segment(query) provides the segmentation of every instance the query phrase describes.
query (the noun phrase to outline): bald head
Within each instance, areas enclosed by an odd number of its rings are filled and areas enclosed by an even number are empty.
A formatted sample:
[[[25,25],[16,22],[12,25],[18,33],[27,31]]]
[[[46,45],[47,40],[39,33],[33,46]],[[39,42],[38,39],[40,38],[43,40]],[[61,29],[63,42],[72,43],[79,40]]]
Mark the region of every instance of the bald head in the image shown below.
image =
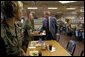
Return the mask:
[[[44,11],[44,16],[50,16],[51,15],[50,11]]]

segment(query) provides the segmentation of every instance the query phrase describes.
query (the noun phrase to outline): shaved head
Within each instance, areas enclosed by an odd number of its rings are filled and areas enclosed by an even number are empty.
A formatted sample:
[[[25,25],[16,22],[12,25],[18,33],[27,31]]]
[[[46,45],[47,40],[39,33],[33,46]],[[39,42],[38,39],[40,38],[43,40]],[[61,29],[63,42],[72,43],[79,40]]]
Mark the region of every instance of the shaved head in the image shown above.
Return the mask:
[[[51,12],[49,11],[44,11],[44,15],[49,16],[51,15]]]

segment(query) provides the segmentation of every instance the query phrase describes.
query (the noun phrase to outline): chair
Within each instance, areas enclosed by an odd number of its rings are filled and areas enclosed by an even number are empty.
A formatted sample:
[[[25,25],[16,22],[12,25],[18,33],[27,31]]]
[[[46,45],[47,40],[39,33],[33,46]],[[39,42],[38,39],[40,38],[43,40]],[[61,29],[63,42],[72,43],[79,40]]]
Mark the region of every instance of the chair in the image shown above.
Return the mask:
[[[75,36],[75,37],[78,41],[79,39],[79,30],[75,30],[75,34],[74,32]]]
[[[69,53],[73,56],[73,55],[75,51],[76,45],[75,41],[71,40],[68,42],[68,43],[66,48]]]
[[[82,38],[84,41],[84,32],[82,32]]]
[[[84,56],[84,51],[83,49],[80,55],[80,56]]]
[[[83,40],[82,37],[82,31],[79,30],[79,39],[80,41]]]

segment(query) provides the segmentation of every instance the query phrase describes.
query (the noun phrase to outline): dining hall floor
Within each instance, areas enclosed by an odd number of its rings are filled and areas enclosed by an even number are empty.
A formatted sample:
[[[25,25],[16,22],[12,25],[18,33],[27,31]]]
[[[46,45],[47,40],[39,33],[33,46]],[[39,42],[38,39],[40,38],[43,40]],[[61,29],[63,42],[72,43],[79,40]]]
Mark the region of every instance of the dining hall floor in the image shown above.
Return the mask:
[[[61,37],[59,41],[60,45],[61,45],[66,49],[67,44],[69,40],[74,40],[76,43],[76,48],[73,56],[80,56],[82,50],[84,50],[84,41],[79,41],[72,37],[70,37],[66,35],[61,35]]]

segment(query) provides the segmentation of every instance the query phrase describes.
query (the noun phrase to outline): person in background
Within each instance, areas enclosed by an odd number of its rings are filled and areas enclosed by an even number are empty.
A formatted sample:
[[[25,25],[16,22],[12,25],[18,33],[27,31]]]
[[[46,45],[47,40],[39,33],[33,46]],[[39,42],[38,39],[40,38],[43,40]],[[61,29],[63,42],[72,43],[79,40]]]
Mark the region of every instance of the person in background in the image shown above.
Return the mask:
[[[28,15],[28,20],[27,18],[28,22],[30,32],[29,30],[29,36],[31,39],[29,40],[33,40],[33,35],[32,37],[31,32],[35,31],[34,30],[34,16],[33,12],[29,12]]]
[[[78,27],[76,29],[78,32],[78,37],[79,39],[77,40],[82,40],[83,38],[82,39],[83,34],[82,36],[83,30],[83,25],[80,21],[78,24]]]
[[[6,55],[9,56],[20,56],[20,53],[24,54],[23,53],[23,52],[22,49],[23,51],[22,46],[22,39],[21,39],[18,31],[20,30],[16,28],[15,22],[16,16],[19,12],[17,14],[18,9],[19,11],[18,5],[16,1],[1,1],[1,13],[2,11],[1,17],[2,15],[1,20],[2,20],[1,23],[1,37],[4,41],[5,46],[6,50]],[[18,15],[17,18],[19,18]],[[3,57],[5,55],[4,53]],[[0,40],[0,42],[1,42],[1,41]],[[4,51],[4,50],[3,49],[3,51]],[[1,52],[1,51],[0,50],[0,52]]]
[[[21,21],[22,25],[21,26],[21,32],[23,41],[22,42],[22,46],[25,52],[26,52],[30,39],[31,41],[30,37],[30,33],[29,35],[30,31],[30,28],[28,18],[26,16],[22,16]]]
[[[77,30],[83,29],[82,28],[82,23],[80,21],[77,26]]]
[[[66,19],[66,32],[68,36],[72,36],[72,32],[71,23],[69,19]]]
[[[45,11],[44,14],[44,19],[42,23],[42,27],[39,33],[41,33],[44,29],[46,32],[46,39],[49,40],[57,38],[56,37],[57,29],[57,25],[56,18],[51,16],[51,13],[49,11]]]
[[[32,12],[30,12],[28,17],[29,21],[29,25],[31,30],[34,30],[34,19],[33,21],[34,17]]]
[[[84,31],[84,24],[82,24],[82,28]]]
[[[82,37],[84,41],[84,24],[82,24]]]

